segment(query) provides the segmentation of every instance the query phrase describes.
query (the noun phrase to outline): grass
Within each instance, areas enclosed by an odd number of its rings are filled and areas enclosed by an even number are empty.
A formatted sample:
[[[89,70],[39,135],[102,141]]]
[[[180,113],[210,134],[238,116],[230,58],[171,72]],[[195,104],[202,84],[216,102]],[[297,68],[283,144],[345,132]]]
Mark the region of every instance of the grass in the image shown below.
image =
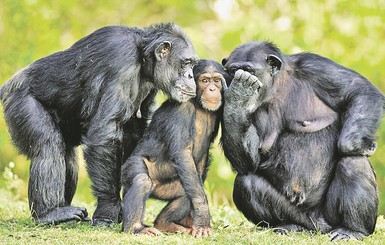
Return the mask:
[[[213,235],[207,238],[194,238],[188,235],[178,234],[165,234],[161,237],[157,237],[142,235],[134,235],[126,234],[121,232],[121,225],[116,225],[111,228],[92,227],[89,223],[79,223],[73,222],[55,226],[47,225],[35,225],[30,217],[27,202],[15,199],[10,193],[4,190],[0,189],[0,244],[87,244],[223,244],[329,244],[328,235],[314,234],[307,232],[295,233],[291,233],[287,235],[280,235],[276,234],[270,229],[266,229],[258,227],[249,222],[234,207],[225,206],[211,207]],[[362,242],[354,241],[349,241],[349,244],[384,244],[385,236],[385,221],[383,217],[379,217],[377,227],[375,233]],[[149,201],[146,209],[145,222],[150,225],[165,203],[155,201]],[[89,204],[79,203],[75,201],[73,205],[85,206],[91,214],[94,209],[93,205]]]

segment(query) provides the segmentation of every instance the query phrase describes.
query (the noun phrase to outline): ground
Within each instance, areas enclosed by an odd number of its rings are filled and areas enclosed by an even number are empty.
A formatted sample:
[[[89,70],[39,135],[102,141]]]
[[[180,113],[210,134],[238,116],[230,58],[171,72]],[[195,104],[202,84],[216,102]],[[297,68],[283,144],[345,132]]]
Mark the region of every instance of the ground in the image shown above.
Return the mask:
[[[47,225],[35,225],[32,220],[29,214],[28,205],[26,200],[21,201],[16,199],[10,192],[0,189],[0,244],[37,244],[41,245],[46,244],[211,244],[284,244],[329,244],[327,235],[322,235],[318,233],[313,234],[308,232],[295,233],[291,233],[287,235],[279,235],[275,233],[270,229],[261,228],[254,225],[246,220],[241,213],[234,208],[227,205],[215,207],[210,207],[212,219],[213,235],[207,238],[194,238],[188,235],[178,234],[165,234],[161,237],[157,237],[142,235],[132,235],[121,232],[121,225],[117,225],[110,229],[94,227],[87,223],[78,223],[74,222],[55,226]],[[385,219],[380,215],[375,233],[364,240],[364,244],[383,244],[385,237]],[[157,201],[150,200],[146,208],[145,223],[151,225],[156,215],[165,204]],[[80,203],[75,200],[73,205],[85,206],[92,213],[95,205],[91,204]],[[354,243],[362,244],[362,242],[349,242],[349,244]]]

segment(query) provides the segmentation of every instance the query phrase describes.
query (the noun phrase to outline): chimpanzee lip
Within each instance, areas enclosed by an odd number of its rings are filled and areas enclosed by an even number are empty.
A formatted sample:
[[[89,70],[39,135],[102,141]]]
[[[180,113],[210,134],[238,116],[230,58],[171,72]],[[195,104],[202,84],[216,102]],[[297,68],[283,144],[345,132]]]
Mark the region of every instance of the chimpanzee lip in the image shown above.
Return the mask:
[[[195,92],[191,92],[183,90],[181,90],[181,93],[185,95],[192,96],[196,96],[196,93]]]
[[[216,99],[206,99],[203,101],[211,103],[217,103],[221,101],[222,100]]]

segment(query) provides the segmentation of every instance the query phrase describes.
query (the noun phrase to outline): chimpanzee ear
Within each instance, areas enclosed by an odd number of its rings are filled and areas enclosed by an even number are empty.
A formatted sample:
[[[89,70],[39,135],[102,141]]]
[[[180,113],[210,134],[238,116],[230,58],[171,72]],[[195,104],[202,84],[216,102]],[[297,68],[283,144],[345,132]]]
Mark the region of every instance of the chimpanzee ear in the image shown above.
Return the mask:
[[[266,59],[266,62],[270,65],[271,69],[271,71],[270,75],[272,76],[276,74],[281,68],[282,64],[282,60],[277,56],[272,54],[269,54]]]
[[[163,42],[159,44],[155,50],[155,55],[157,60],[160,61],[167,57],[170,52],[171,48],[171,42],[167,41],[163,41]]]
[[[227,64],[228,58],[223,58],[221,62],[222,66],[225,66],[226,62]]]

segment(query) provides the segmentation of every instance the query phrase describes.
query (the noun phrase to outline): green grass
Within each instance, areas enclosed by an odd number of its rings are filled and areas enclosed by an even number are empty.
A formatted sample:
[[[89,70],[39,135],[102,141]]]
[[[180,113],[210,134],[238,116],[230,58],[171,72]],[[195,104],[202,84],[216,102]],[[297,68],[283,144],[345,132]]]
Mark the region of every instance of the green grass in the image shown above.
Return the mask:
[[[121,225],[117,225],[110,228],[105,228],[93,227],[87,223],[68,223],[55,226],[47,225],[35,225],[30,217],[27,202],[25,201],[16,200],[9,192],[0,189],[0,244],[223,244],[324,244],[329,244],[328,235],[312,234],[308,232],[296,233],[291,233],[287,235],[280,235],[276,234],[270,229],[259,228],[246,220],[235,208],[227,206],[211,207],[213,235],[207,238],[194,238],[188,235],[176,234],[165,234],[160,237],[141,235],[134,235],[126,234],[121,232]],[[379,217],[376,232],[362,242],[354,241],[349,242],[349,244],[383,244],[385,239],[385,220],[381,217]],[[152,224],[152,222],[165,203],[154,201],[149,201],[146,210],[145,220],[147,224]],[[86,206],[91,214],[94,209],[93,205],[81,203],[75,201],[74,205]]]

